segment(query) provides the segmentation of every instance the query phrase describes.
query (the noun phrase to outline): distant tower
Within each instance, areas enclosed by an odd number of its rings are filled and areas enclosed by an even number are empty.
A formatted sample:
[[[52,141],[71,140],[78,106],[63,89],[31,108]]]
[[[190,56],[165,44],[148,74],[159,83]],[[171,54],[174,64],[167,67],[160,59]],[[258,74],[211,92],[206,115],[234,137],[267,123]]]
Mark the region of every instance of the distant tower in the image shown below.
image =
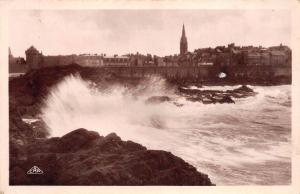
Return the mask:
[[[10,47],[9,48],[9,61],[12,61],[13,59],[13,55],[12,55]]]
[[[10,46],[9,48],[9,64],[12,65],[10,64],[14,63],[14,58],[11,52]]]
[[[9,46],[9,56],[12,56],[11,50]]]
[[[186,53],[187,53],[188,49],[188,45],[187,40],[185,33],[185,27],[183,23],[182,34],[180,41],[180,55],[182,55]]]
[[[30,48],[25,51],[26,57],[26,62],[29,68],[32,69],[36,69],[41,67],[42,58],[42,54],[33,46],[30,47]]]

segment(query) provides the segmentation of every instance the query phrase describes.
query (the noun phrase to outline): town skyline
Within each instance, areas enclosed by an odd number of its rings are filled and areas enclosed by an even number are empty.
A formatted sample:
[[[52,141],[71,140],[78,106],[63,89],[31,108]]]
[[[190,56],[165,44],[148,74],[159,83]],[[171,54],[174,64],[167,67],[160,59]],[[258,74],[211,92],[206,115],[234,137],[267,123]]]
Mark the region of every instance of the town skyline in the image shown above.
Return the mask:
[[[188,51],[193,51],[198,48],[213,47],[227,45],[231,43],[242,46],[246,46],[250,45],[267,47],[281,44],[290,46],[290,34],[289,13],[284,10],[245,10],[241,11],[227,10],[197,10],[186,11],[170,10],[148,10],[144,11],[138,10],[127,10],[117,11],[113,10],[103,11],[38,11],[29,10],[11,13],[10,21],[11,19],[9,45],[14,56],[20,56],[24,57],[26,49],[33,45],[47,55],[59,55],[91,53],[104,53],[108,55],[134,53],[138,52],[144,54],[149,53],[155,55],[162,56],[178,54],[179,50],[178,45],[180,41],[181,29],[184,22],[189,47]],[[25,39],[23,34],[18,33],[21,28],[28,35]],[[114,15],[112,19],[109,18]],[[239,34],[244,36],[237,36]]]

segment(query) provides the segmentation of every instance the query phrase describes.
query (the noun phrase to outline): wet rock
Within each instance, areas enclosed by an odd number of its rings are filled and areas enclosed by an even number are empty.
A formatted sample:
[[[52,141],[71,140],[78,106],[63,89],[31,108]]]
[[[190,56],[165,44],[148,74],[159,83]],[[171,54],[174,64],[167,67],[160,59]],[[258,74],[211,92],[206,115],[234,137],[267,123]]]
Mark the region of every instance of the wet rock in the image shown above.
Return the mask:
[[[233,90],[233,92],[243,92],[250,93],[254,92],[253,89],[250,88],[245,85],[242,85],[242,86],[238,88]]]
[[[27,176],[26,171],[25,171],[21,168],[18,166],[16,166],[11,169],[10,170],[10,176],[12,176],[15,178],[11,179],[10,180],[10,184],[13,185],[17,184],[24,185],[25,185],[30,183],[30,179]]]
[[[220,103],[235,103],[235,101],[229,96],[228,95],[224,96],[221,100],[217,101]]]
[[[195,89],[179,88],[178,92],[180,93],[178,94],[183,96],[188,100],[194,102],[201,102],[204,104],[209,104],[222,103],[220,104],[227,103],[235,103],[233,99],[234,98],[245,98],[256,95],[257,93],[255,92],[250,88],[244,85],[236,89],[224,91],[220,90],[209,90]]]
[[[15,185],[21,184],[28,185],[125,185],[213,185],[207,175],[199,172],[192,166],[181,159],[168,152],[156,150],[148,150],[142,145],[129,141],[123,141],[114,133],[108,135],[104,137],[95,132],[82,129],[77,129],[61,137],[39,140],[27,146],[27,160],[20,160],[16,158],[10,172],[10,184]],[[43,175],[26,176],[26,172],[34,165],[38,166],[43,171]]]
[[[73,131],[61,137],[59,142],[59,146],[62,152],[72,152],[76,151],[80,149],[87,148],[91,145],[92,141],[98,138],[100,138],[100,136],[97,132],[91,131],[81,128]]]
[[[108,142],[113,141],[121,141],[121,138],[119,136],[118,137],[116,133],[112,133],[108,134],[106,137],[105,135],[104,141]]]
[[[50,135],[48,130],[47,129],[46,124],[43,122],[45,121],[39,120],[35,122],[29,125],[31,125],[32,132],[33,131],[35,139],[36,138],[44,138],[49,136]]]
[[[120,137],[113,133],[104,137],[95,132],[84,129],[77,129],[61,137],[57,137],[47,138],[49,134],[43,122],[39,122],[32,124],[24,123],[21,118],[37,118],[44,98],[48,95],[50,89],[67,75],[79,73],[83,79],[95,81],[101,80],[105,72],[94,68],[81,67],[77,65],[70,65],[59,67],[49,67],[31,71],[23,76],[10,80],[9,85],[9,137],[10,149],[9,174],[10,184],[15,185],[213,185],[207,175],[199,172],[192,166],[181,159],[168,152],[155,150],[148,150],[143,146],[137,143],[130,141],[122,141]],[[159,96],[148,99],[148,103],[158,103],[170,101],[170,98],[166,96]],[[43,171],[43,175],[26,175],[27,171],[34,166],[38,166]],[[134,79],[132,83],[137,83]],[[111,83],[111,80],[106,81]]]
[[[153,96],[149,98],[144,102],[147,104],[157,104],[170,101],[171,100],[170,97],[166,96]]]

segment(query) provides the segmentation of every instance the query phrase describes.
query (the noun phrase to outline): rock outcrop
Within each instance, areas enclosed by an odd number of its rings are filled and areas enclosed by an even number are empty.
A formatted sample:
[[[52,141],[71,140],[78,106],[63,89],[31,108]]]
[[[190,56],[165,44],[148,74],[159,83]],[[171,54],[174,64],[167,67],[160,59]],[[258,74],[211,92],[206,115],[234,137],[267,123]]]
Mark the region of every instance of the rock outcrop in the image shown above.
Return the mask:
[[[254,92],[253,89],[250,88],[245,85],[242,85],[242,86],[238,88],[233,90],[233,92],[240,92],[253,93]]]
[[[96,132],[79,129],[71,132],[62,137],[47,138],[49,135],[44,123],[40,120],[33,124],[29,124],[23,121],[24,118],[37,118],[44,99],[48,94],[50,89],[65,77],[65,76],[78,73],[84,79],[98,83],[98,81],[111,83],[109,79],[118,80],[112,75],[103,75],[103,72],[97,72],[94,68],[82,67],[75,65],[58,67],[49,67],[31,71],[24,75],[10,80],[9,85],[9,145],[10,143],[9,179],[11,185],[212,185],[208,176],[199,172],[192,166],[181,159],[168,152],[156,150],[148,150],[141,145],[130,141],[123,141],[115,134],[111,134],[105,137],[101,136]],[[26,174],[31,167],[36,166],[42,170],[44,174]],[[158,98],[158,101],[168,101],[168,98]]]
[[[219,104],[228,103],[235,103],[234,98],[244,98],[256,95],[257,93],[255,92],[250,88],[244,85],[240,87],[232,90],[227,90],[225,91],[219,90],[191,89],[180,87],[178,89],[179,94],[184,96],[187,100],[201,102],[205,104],[210,104],[221,103]]]
[[[226,95],[222,98],[222,99],[218,101],[218,102],[222,104],[223,103],[236,103],[234,101],[230,96]]]
[[[168,152],[156,150],[148,150],[142,145],[129,141],[123,141],[114,133],[108,135],[104,137],[95,132],[84,129],[77,129],[59,138],[41,139],[27,145],[21,146],[23,154],[13,157],[10,166],[10,184],[15,185],[213,185],[207,175],[199,172],[192,166],[181,159]],[[27,172],[32,166],[36,166],[42,170],[44,174],[27,174]]]
[[[144,102],[147,104],[159,104],[165,102],[167,102],[171,100],[170,97],[166,96],[153,96],[149,98]]]

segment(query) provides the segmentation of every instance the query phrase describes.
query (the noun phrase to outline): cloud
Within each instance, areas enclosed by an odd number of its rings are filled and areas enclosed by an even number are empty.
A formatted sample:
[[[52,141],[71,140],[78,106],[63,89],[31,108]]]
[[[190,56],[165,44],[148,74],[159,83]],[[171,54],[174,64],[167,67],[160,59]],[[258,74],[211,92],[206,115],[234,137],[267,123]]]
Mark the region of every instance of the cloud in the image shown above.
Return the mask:
[[[10,24],[9,22],[10,36],[9,41],[13,54],[17,56],[24,56],[24,52],[29,46],[33,45],[47,55],[67,54],[92,53],[123,54],[131,52],[149,53],[159,55],[164,55],[179,53],[179,42],[181,33],[182,23],[185,23],[187,36],[189,45],[189,50],[192,51],[196,48],[223,45],[233,42],[239,45],[259,45],[268,46],[282,44],[290,45],[290,13],[286,10],[15,10],[10,13]]]

